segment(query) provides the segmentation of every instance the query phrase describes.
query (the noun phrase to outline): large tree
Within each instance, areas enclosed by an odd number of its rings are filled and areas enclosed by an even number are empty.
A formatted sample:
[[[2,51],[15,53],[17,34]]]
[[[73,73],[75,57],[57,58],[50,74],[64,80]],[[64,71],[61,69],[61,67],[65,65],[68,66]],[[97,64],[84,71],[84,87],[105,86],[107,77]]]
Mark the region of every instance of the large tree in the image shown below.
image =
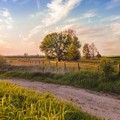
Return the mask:
[[[73,46],[75,47],[72,47],[76,49],[74,49],[72,54],[74,55],[76,51],[77,50],[81,47],[80,42],[79,42],[77,37],[74,32],[75,31],[69,30],[67,31],[66,31],[59,33],[56,32],[49,34],[46,36],[45,37],[41,43],[40,48],[42,52],[44,52],[47,58],[58,58],[58,61],[61,61],[63,59],[67,59],[69,54],[71,51],[70,47]],[[77,53],[80,54],[80,52]]]

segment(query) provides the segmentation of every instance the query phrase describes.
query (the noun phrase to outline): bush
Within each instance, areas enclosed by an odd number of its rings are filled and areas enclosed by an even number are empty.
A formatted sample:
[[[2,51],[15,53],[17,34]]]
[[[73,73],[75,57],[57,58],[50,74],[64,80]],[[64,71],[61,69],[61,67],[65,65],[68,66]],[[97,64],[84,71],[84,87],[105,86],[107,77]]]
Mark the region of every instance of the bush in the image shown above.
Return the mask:
[[[111,79],[115,70],[114,68],[114,64],[112,60],[110,59],[103,59],[100,63],[99,69],[100,67],[100,73],[101,73],[103,78],[105,79],[103,80],[110,80],[110,77]]]

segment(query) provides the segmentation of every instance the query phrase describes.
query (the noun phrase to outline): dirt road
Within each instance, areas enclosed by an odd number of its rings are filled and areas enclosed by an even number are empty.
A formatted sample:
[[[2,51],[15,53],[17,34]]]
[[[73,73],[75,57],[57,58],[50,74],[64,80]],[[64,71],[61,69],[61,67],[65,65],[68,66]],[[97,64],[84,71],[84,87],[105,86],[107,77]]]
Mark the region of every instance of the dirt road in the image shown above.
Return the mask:
[[[75,88],[67,86],[63,86],[50,84],[47,84],[39,82],[35,82],[19,79],[9,79],[10,82],[15,83],[19,85],[27,88],[28,89],[32,89],[37,91],[46,92],[51,92],[60,98],[64,99],[65,100],[69,100],[76,104],[77,106],[81,107],[82,111],[86,111],[91,114],[97,116],[99,116],[106,119],[106,120],[110,119],[111,120],[120,120],[120,96],[118,96],[116,97],[111,95],[99,93],[86,90],[82,89]]]

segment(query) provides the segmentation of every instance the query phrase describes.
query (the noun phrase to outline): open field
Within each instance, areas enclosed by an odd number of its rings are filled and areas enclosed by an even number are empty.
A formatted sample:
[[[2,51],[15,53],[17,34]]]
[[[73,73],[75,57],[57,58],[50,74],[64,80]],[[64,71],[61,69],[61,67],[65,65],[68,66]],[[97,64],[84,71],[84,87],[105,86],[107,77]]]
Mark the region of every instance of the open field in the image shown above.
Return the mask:
[[[6,82],[0,82],[0,119],[3,120],[43,120],[78,120],[82,119],[89,120],[100,120],[99,118],[95,117],[92,116],[86,113],[82,112],[77,108],[69,103],[61,101],[57,98],[49,93],[37,93],[30,90],[26,90],[25,88],[19,87],[16,85]]]
[[[120,56],[116,56],[112,57],[109,57],[117,63],[120,63]]]
[[[68,72],[75,71],[79,70],[77,71],[87,71],[85,70],[94,71],[99,71],[99,67],[98,67],[101,60],[105,58],[97,59],[93,59],[87,60],[82,58],[81,60],[77,62],[63,61],[59,62],[51,60],[47,60],[44,58],[30,58],[32,57],[28,58],[30,57],[26,58],[22,58],[22,57],[20,58],[17,57],[13,58],[8,58],[6,59],[8,64],[16,66],[34,66],[47,67],[51,68],[50,67],[58,68],[56,69],[61,71],[62,69],[64,73],[66,71]],[[113,60],[115,69],[117,70],[117,65],[120,64],[120,58],[118,57],[114,58],[110,58]]]

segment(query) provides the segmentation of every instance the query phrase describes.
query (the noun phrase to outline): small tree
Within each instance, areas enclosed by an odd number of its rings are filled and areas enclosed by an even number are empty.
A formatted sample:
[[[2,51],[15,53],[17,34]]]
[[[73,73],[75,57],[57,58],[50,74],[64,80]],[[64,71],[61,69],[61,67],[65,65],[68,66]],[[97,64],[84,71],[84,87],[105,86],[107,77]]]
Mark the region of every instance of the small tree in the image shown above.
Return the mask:
[[[28,53],[24,53],[24,56],[27,57],[28,57]]]
[[[86,59],[90,59],[90,53],[89,44],[86,43],[83,47],[83,54]]]
[[[93,58],[94,58],[96,54],[98,51],[94,43],[90,44],[92,45],[89,45],[90,57]]]
[[[100,58],[101,56],[96,47],[94,44],[95,43],[90,44],[86,43],[83,48],[83,54],[86,59],[95,58],[95,57]]]
[[[100,53],[98,51],[96,57],[97,59],[98,57],[98,59],[102,57]]]
[[[105,80],[109,80],[112,76],[114,71],[116,71],[114,69],[114,65],[112,60],[110,59],[105,59],[101,61],[100,64],[99,69],[100,67],[100,72],[101,72],[105,79]]]

